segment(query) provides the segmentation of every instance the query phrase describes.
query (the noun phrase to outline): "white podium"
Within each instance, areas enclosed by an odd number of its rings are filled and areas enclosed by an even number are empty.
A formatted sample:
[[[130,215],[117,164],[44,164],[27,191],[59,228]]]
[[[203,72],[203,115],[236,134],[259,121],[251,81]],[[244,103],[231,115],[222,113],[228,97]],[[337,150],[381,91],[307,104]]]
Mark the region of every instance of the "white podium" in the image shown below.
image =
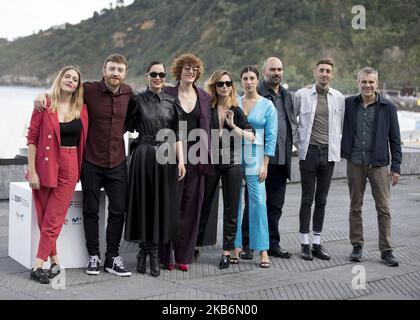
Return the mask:
[[[10,187],[9,210],[9,241],[8,252],[10,257],[29,269],[32,267],[36,257],[40,237],[40,233],[37,220],[37,216],[31,190],[28,182],[11,182]],[[57,241],[57,252],[62,266],[66,268],[81,268],[86,266],[89,257],[86,248],[83,221],[83,207],[81,185],[78,183],[75,190],[74,195],[69,207],[65,222]],[[105,193],[102,189],[100,197],[99,216],[99,236],[101,257],[104,257],[105,247],[106,229],[106,214]],[[43,267],[49,267],[49,260]]]

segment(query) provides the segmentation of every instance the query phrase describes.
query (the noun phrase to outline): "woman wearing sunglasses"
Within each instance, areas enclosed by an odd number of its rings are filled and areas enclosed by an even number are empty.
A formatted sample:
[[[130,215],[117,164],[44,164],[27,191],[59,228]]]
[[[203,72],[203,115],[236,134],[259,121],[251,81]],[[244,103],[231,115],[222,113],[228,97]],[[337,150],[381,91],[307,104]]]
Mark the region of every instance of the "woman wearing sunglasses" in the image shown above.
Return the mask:
[[[183,141],[188,140],[185,149],[189,155],[183,155],[186,160],[186,176],[179,185],[180,209],[180,240],[161,246],[161,262],[167,270],[172,270],[175,266],[171,258],[174,251],[176,267],[182,271],[189,271],[189,265],[192,261],[196,242],[201,209],[204,191],[204,176],[214,173],[211,165],[209,116],[210,110],[210,98],[209,94],[195,85],[204,72],[203,62],[193,54],[184,54],[174,60],[172,66],[172,75],[178,82],[177,87],[168,87],[164,90],[171,95],[179,98],[181,105],[181,111],[183,122],[181,132]],[[194,135],[197,132],[198,138]]]
[[[250,123],[256,130],[256,137],[254,142],[250,144],[245,141],[244,150],[243,165],[245,172],[245,178],[248,190],[249,208],[249,249],[260,250],[260,268],[268,268],[270,265],[267,251],[269,248],[269,234],[267,216],[265,181],[267,174],[267,170],[269,158],[275,155],[278,122],[277,119],[277,110],[271,101],[261,96],[257,92],[257,88],[259,76],[258,69],[252,66],[245,66],[241,72],[241,80],[244,91],[244,95],[239,99],[239,105],[247,116]],[[234,259],[239,257],[242,245],[241,218],[241,210],[239,210],[238,217],[238,225],[235,243],[235,255]]]
[[[156,61],[150,64],[145,77],[148,84],[146,91],[133,96],[130,101],[126,122],[126,129],[131,132],[136,131],[140,134],[130,145],[129,187],[129,196],[125,234],[125,239],[129,241],[140,241],[137,257],[137,271],[144,274],[146,270],[146,258],[150,255],[150,275],[157,277],[160,273],[160,268],[158,252],[158,244],[178,239],[179,210],[177,196],[177,181],[183,179],[185,175],[185,169],[182,151],[182,143],[177,136],[178,130],[180,107],[178,99],[162,92],[166,75],[163,63]],[[161,136],[171,136],[168,142],[162,142]],[[160,150],[169,150],[166,156]],[[178,166],[175,157],[169,155],[178,155]]]
[[[238,207],[241,191],[243,175],[243,170],[241,165],[242,155],[242,138],[252,141],[254,137],[253,127],[249,124],[243,111],[238,107],[237,92],[230,73],[224,70],[218,70],[212,74],[207,83],[207,91],[211,97],[211,111],[210,124],[213,136],[217,131],[217,137],[212,139],[213,147],[213,159],[215,175],[207,176],[205,180],[205,189],[197,241],[197,246],[203,246],[204,234],[211,210],[213,199],[220,181],[218,180],[222,179],[223,198],[224,203],[223,220],[223,251],[219,265],[220,269],[228,268],[230,263],[235,264],[239,263],[238,259],[230,258],[230,252],[234,250],[234,242],[236,234]]]

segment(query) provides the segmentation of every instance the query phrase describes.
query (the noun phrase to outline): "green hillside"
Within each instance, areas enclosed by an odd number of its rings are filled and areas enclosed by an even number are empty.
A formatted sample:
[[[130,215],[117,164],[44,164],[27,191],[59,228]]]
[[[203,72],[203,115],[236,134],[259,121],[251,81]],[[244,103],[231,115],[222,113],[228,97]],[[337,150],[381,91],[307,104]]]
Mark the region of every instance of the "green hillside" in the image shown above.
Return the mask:
[[[140,86],[145,67],[150,60],[160,59],[169,64],[173,57],[185,52],[192,52],[202,58],[206,66],[206,76],[215,69],[221,67],[227,68],[237,74],[244,64],[261,64],[265,58],[272,55],[282,57],[285,68],[285,80],[293,89],[312,82],[312,65],[321,56],[333,57],[337,63],[337,75],[333,86],[346,92],[352,92],[356,89],[354,78],[359,68],[369,65],[377,68],[387,88],[415,87],[420,85],[420,2],[416,0],[390,1],[359,1],[366,9],[367,30],[354,30],[351,23],[354,16],[351,11],[354,1],[346,0],[251,0],[247,1],[233,0],[137,0],[130,6],[104,10],[77,25],[65,25],[65,29],[50,29],[28,37],[18,39],[12,42],[0,40],[0,78],[10,76],[38,77],[43,80],[53,76],[60,67],[69,64],[79,65],[86,79],[99,78],[103,59],[111,53],[118,52],[127,56],[130,63],[130,82]]]

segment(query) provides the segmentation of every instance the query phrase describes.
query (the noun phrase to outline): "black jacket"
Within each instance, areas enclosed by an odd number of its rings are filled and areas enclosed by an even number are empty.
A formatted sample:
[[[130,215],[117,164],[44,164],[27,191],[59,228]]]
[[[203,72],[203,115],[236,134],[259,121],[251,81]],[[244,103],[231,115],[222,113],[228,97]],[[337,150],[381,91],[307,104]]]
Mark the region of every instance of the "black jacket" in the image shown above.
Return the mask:
[[[219,156],[221,150],[223,153],[229,153],[230,164],[240,164],[242,160],[242,138],[237,136],[234,134],[224,141],[224,139],[220,140],[217,136],[212,138],[212,142],[213,144],[212,148],[215,153],[213,156],[213,160],[216,160]],[[230,110],[233,111],[234,115],[233,119],[236,126],[243,130],[251,130],[255,135],[255,130],[252,126],[248,121],[246,116],[240,107],[231,107]],[[216,106],[211,109],[210,122],[210,127],[213,131],[215,129],[220,130],[218,111]],[[231,133],[232,130],[227,124],[225,120],[223,128],[224,129]],[[233,137],[238,137],[236,138],[240,140],[235,141]]]
[[[179,142],[178,128],[181,117],[181,108],[179,99],[163,92],[157,94],[147,89],[146,90],[132,96],[129,103],[127,114],[125,121],[125,130],[132,132],[137,131],[139,135],[130,145],[130,156],[140,143],[145,143],[156,146],[162,144],[156,140],[156,136],[160,130],[170,129],[174,134],[174,138]]]
[[[289,180],[290,180],[291,176],[291,165],[292,151],[292,147],[295,137],[297,133],[298,123],[294,110],[292,96],[290,92],[281,85],[281,90],[283,94],[285,111],[287,115],[287,120],[286,122],[288,127],[287,132],[291,135],[286,139],[286,143],[285,150],[286,154],[285,163]],[[262,81],[258,86],[258,93],[262,96],[268,99],[274,103],[266,82]],[[276,143],[276,148],[275,157],[270,157],[269,164],[277,164],[279,155],[279,147]],[[278,138],[277,142],[280,140]]]
[[[391,102],[378,94],[377,106],[375,112],[374,118],[371,157],[371,166],[388,166],[390,163],[390,152],[391,154],[391,172],[400,173],[402,157],[400,132],[396,106]],[[355,135],[357,116],[357,107],[361,102],[361,95],[346,98],[345,103],[345,111],[343,131],[341,146],[341,157],[351,161],[353,144]]]

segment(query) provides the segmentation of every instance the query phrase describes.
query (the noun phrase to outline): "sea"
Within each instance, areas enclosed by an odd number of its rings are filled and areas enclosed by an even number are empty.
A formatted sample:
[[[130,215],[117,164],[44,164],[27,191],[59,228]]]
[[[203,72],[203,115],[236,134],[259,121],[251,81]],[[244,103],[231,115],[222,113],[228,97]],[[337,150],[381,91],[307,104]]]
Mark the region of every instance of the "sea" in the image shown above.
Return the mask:
[[[34,99],[38,94],[47,90],[46,88],[21,87],[11,86],[0,86],[0,159],[10,159],[14,158],[22,152],[26,147],[26,136],[33,109]]]
[[[19,155],[23,156],[27,155],[26,138],[28,128],[33,110],[34,100],[37,95],[48,90],[47,88],[39,88],[16,86],[0,86],[0,159],[12,159]],[[420,113],[405,111],[398,111],[398,115],[402,140],[405,147],[415,150],[420,150]]]

